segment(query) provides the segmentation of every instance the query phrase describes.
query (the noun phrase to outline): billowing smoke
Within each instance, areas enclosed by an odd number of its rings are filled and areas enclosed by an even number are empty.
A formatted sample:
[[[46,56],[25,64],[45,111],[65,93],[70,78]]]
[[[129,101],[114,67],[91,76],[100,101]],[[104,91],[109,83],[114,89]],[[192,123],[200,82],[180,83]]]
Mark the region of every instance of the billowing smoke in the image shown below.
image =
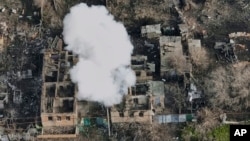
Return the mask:
[[[100,102],[107,106],[120,103],[123,95],[127,93],[129,87],[135,84],[135,75],[129,66],[130,64],[131,55],[133,48],[125,28],[121,23],[115,21],[113,16],[109,14],[106,8],[102,6],[96,6],[88,7],[86,4],[82,3],[75,6],[70,9],[70,13],[65,16],[64,21],[64,28],[63,30],[64,40],[67,45],[66,49],[79,56],[79,61],[70,71],[71,80],[78,85],[78,99],[83,99]]]

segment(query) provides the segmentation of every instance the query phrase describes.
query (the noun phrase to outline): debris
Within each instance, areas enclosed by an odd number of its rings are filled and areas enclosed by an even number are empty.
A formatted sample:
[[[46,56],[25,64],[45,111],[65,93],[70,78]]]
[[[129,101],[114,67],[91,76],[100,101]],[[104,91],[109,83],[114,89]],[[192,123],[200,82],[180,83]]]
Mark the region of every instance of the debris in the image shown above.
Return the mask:
[[[198,91],[196,87],[193,83],[191,83],[190,88],[188,92],[188,101],[191,102],[194,100],[192,99],[197,99],[201,98],[201,93],[202,95],[201,91]]]
[[[27,19],[31,20],[32,18],[32,16],[26,16]]]
[[[225,60],[225,61],[233,63],[238,61],[236,60],[238,60],[236,55],[235,52],[235,43],[230,43],[220,42],[216,42],[214,47],[217,51],[218,49],[220,54]]]
[[[17,13],[17,10],[16,9],[12,9],[11,12],[15,14]]]
[[[3,8],[2,7],[1,12],[5,12],[5,10],[7,9]]]

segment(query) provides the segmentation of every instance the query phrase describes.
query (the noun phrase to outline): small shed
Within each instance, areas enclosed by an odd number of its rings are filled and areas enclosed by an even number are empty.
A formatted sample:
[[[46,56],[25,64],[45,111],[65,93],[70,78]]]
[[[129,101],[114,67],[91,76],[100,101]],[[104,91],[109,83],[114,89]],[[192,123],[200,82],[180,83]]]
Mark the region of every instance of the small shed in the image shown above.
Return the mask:
[[[155,25],[150,25],[142,26],[141,29],[141,36],[143,37],[152,38],[159,37],[161,34],[161,25],[159,24],[153,24]]]

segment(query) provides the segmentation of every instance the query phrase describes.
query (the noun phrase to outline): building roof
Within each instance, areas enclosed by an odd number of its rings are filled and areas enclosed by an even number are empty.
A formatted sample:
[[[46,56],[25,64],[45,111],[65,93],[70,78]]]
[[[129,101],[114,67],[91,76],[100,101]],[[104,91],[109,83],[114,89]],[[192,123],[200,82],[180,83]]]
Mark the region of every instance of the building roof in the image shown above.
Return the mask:
[[[131,56],[131,60],[134,61],[132,60],[139,61],[147,61],[147,56],[143,55],[134,55],[136,56]]]
[[[164,83],[161,81],[150,81],[148,82],[149,86],[149,91],[152,95],[156,95],[156,96],[160,95],[164,95]]]
[[[125,109],[128,110],[148,110],[149,108],[149,97],[146,95],[136,95],[134,96],[128,95],[126,96]]]
[[[222,49],[222,46],[227,44],[225,43],[227,42],[215,42],[214,50],[215,49]]]
[[[155,72],[155,64],[153,63],[147,63],[147,65],[148,69],[152,72]]]
[[[150,25],[142,26],[141,29],[141,34],[152,33],[162,34],[161,33],[161,25],[159,24],[153,24],[155,25]]]
[[[198,39],[188,39],[188,45],[189,49],[192,48],[196,48],[200,49],[201,47],[201,41]]]
[[[165,45],[169,46],[173,45],[177,45],[177,44],[181,46],[181,36],[161,36],[159,41],[161,48],[163,46],[167,46]]]
[[[159,41],[160,43],[160,50],[161,56],[165,56],[166,54],[171,55],[178,55],[183,54],[182,48],[181,37],[179,36],[161,36]]]
[[[153,78],[153,74],[155,71],[155,65],[156,64],[147,62],[147,56],[141,55],[135,55],[137,56],[132,56],[131,61],[131,68],[136,72],[137,80],[137,81],[141,81],[152,80]]]
[[[168,63],[168,57],[175,56],[179,56],[183,55],[182,45],[181,40],[181,36],[161,36],[159,42],[160,46],[160,50],[161,66],[161,71],[167,71],[169,70],[169,66],[167,65]]]
[[[198,53],[196,52],[199,51],[201,50],[201,41],[197,39],[188,39],[188,45],[189,53],[194,54]]]
[[[159,37],[161,34],[161,26],[160,24],[156,24],[154,25],[150,25],[142,26],[141,29],[141,36],[143,37],[152,38]]]

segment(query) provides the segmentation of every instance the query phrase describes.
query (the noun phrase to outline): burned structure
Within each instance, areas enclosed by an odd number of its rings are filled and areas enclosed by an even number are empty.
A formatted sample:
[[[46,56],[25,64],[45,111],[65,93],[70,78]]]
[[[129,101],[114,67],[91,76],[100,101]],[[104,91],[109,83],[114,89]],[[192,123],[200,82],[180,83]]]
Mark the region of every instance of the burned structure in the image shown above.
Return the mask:
[[[179,29],[179,36],[172,36],[159,35],[159,41],[160,73],[160,78],[167,84],[168,82],[173,83],[178,83],[178,87],[184,90],[188,90],[186,92],[187,100],[183,100],[189,104],[190,102],[195,103],[201,99],[201,91],[193,90],[194,83],[191,79],[192,73],[192,69],[193,67],[191,63],[193,59],[199,59],[198,56],[194,56],[198,53],[202,51],[201,40],[191,38],[192,36],[189,31],[189,27],[186,23],[178,25]],[[166,91],[164,96],[157,97],[151,104],[155,102],[157,103],[154,108],[158,105],[164,104],[165,94],[167,96],[169,92]],[[159,108],[154,110],[155,117],[160,116],[160,118],[162,114],[166,114],[166,109],[164,112],[164,107]],[[152,88],[157,87],[158,86],[152,86]],[[159,98],[162,103],[159,103]],[[174,94],[178,92],[173,91]],[[205,63],[207,62],[202,62]]]
[[[150,102],[152,106],[152,110],[154,115],[157,114],[159,114],[163,112],[165,108],[165,92],[164,83],[161,81],[150,81],[148,82],[149,88],[148,92],[150,97]]]
[[[42,87],[41,106],[41,117],[43,128],[42,135],[39,135],[38,138],[56,138],[65,137],[69,138],[72,137],[76,137],[77,131],[76,125],[77,123],[77,104],[76,97],[77,89],[75,85],[71,82],[69,74],[69,69],[77,62],[77,58],[71,52],[65,51],[62,49],[63,41],[59,38],[55,46],[48,49],[44,51],[43,66],[43,71],[42,75],[43,83]]]
[[[155,71],[155,64],[153,63],[149,63],[147,60],[147,56],[141,55],[135,55],[137,56],[132,56],[131,61],[131,68],[135,71],[136,75],[136,81],[139,82],[144,82],[149,80],[153,80],[153,78]]]
[[[235,43],[235,47],[233,49],[234,52],[237,57],[238,61],[248,61],[249,63],[250,59],[249,55],[250,51],[250,33],[244,32],[238,32],[234,33],[230,33],[229,35],[229,38],[231,43]]]
[[[235,63],[239,61],[250,61],[249,53],[250,49],[249,45],[250,43],[250,33],[242,32],[234,32],[236,33],[231,33],[228,35],[229,39],[229,42],[215,42],[214,49],[218,50],[217,51],[216,55],[218,60],[220,60],[228,62]]]
[[[129,88],[129,90],[128,95],[125,96],[123,101],[121,104],[115,105],[111,108],[111,119],[112,123],[131,122],[148,123],[152,123],[153,121],[153,116],[157,113],[161,112],[165,107],[164,102],[165,95],[164,94],[164,83],[160,81],[149,81],[147,82],[142,83],[138,83],[133,87]]]
[[[228,62],[233,62],[237,61],[237,57],[234,50],[235,48],[235,43],[233,42],[228,43],[224,42],[216,42],[214,48],[214,49],[218,50],[217,57],[220,60],[224,60]]]

